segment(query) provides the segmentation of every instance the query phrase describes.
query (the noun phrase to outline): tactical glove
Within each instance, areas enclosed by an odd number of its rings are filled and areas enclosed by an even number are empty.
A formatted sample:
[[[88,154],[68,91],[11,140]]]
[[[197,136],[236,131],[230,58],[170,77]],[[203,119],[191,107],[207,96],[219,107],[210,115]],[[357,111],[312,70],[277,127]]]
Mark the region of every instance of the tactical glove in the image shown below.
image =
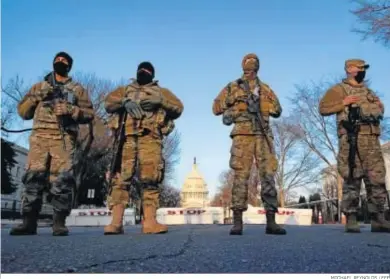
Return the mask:
[[[50,85],[48,84],[44,86],[39,90],[34,93],[36,94],[34,94],[30,97],[33,101],[38,102],[42,101],[43,100],[53,91],[53,87]]]
[[[149,96],[145,99],[140,102],[141,108],[147,111],[153,110],[154,109],[160,105],[161,105],[162,101],[162,97],[159,95],[153,95]]]
[[[136,103],[128,99],[124,101],[123,105],[126,110],[132,118],[137,119],[141,119],[143,115],[143,113],[141,107]]]
[[[232,110],[226,110],[223,114],[222,120],[224,125],[225,125],[229,126],[233,124],[234,120],[234,116],[232,112],[230,111]]]

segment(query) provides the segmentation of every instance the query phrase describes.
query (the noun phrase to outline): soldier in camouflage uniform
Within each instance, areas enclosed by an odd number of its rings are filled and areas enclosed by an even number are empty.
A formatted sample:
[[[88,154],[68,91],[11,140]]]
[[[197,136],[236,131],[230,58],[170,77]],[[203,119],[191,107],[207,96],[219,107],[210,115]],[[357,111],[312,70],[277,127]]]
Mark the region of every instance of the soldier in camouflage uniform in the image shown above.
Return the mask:
[[[286,234],[285,230],[275,223],[275,214],[278,209],[277,194],[274,177],[278,166],[277,159],[275,155],[273,143],[273,135],[269,123],[269,117],[278,118],[282,112],[281,106],[277,97],[271,88],[260,80],[257,75],[260,66],[258,57],[254,54],[247,54],[242,61],[242,66],[244,73],[241,78],[228,84],[218,95],[213,104],[213,114],[218,115],[223,114],[223,124],[228,125],[235,124],[230,135],[233,141],[231,149],[230,166],[234,171],[234,181],[232,191],[232,205],[234,225],[230,232],[233,235],[241,235],[243,228],[242,213],[248,209],[248,182],[252,165],[255,159],[261,182],[261,197],[265,207],[267,220],[266,233],[271,234]],[[256,102],[257,116],[248,111],[248,99],[257,95],[260,101]],[[261,128],[257,128],[260,124]]]
[[[138,67],[136,80],[124,87],[120,87],[106,96],[105,108],[108,113],[125,114],[124,139],[121,145],[121,152],[120,177],[114,185],[108,199],[108,205],[112,213],[112,222],[104,228],[104,234],[123,234],[123,217],[125,208],[129,202],[129,190],[136,171],[138,171],[138,180],[142,185],[142,203],[144,215],[144,220],[142,228],[143,233],[164,233],[168,230],[167,226],[157,223],[156,218],[156,211],[158,207],[160,191],[159,184],[164,180],[165,164],[162,155],[162,141],[174,128],[174,120],[181,116],[183,109],[183,104],[172,92],[159,86],[158,82],[153,80],[155,72],[152,64],[148,62],[143,62]]]
[[[24,223],[13,228],[9,234],[14,235],[37,234],[37,221],[42,205],[42,198],[44,190],[48,192],[48,199],[51,203],[54,211],[53,219],[53,235],[68,235],[68,230],[65,224],[66,217],[70,214],[72,203],[72,192],[75,187],[75,177],[72,169],[73,165],[73,156],[75,149],[75,142],[78,132],[78,124],[86,124],[93,120],[94,115],[92,104],[87,93],[81,85],[73,81],[68,75],[72,67],[73,60],[66,52],[59,52],[53,60],[54,71],[46,76],[44,81],[34,84],[18,105],[18,113],[23,120],[33,120],[33,129],[29,141],[29,151],[26,168],[26,172],[22,180],[25,186],[22,196],[22,202],[21,209]],[[64,100],[54,99],[55,88],[59,88],[64,95]]]
[[[326,116],[336,114],[339,142],[339,151],[337,159],[338,171],[344,179],[342,209],[347,218],[346,228],[346,232],[360,232],[360,228],[357,221],[357,214],[361,185],[363,180],[365,184],[368,201],[368,209],[371,215],[371,232],[390,232],[390,223],[384,219],[384,209],[387,196],[385,182],[386,170],[379,139],[380,133],[380,121],[383,117],[384,107],[380,100],[371,89],[368,88],[364,82],[366,71],[370,66],[360,59],[350,59],[345,62],[345,70],[348,77],[341,82],[330,88],[326,93],[320,102],[319,108],[321,115]],[[348,157],[350,148],[350,144],[348,140],[347,129],[349,110],[355,107],[361,108],[358,117],[357,150],[355,158],[355,166],[351,178],[350,176],[350,166]]]

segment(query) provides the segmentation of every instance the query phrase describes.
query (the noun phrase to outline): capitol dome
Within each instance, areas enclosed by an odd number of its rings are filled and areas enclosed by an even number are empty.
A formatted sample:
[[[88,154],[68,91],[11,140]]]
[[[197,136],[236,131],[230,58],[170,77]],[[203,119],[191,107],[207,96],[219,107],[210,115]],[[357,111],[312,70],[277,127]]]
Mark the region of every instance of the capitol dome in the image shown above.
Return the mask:
[[[204,207],[208,206],[208,192],[207,185],[204,180],[198,169],[196,162],[196,158],[195,157],[191,172],[187,176],[183,185],[181,193],[181,206],[185,208],[196,207]]]

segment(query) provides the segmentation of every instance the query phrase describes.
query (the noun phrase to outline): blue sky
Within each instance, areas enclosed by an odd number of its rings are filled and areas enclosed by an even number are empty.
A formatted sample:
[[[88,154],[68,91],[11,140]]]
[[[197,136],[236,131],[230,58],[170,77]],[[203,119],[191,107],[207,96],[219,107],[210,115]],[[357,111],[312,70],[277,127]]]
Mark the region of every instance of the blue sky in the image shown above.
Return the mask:
[[[348,12],[352,7],[350,2],[337,0],[322,1],[316,0],[232,1],[226,0],[200,1],[132,1],[114,0],[110,1],[74,0],[61,1],[45,0],[2,0],[2,83],[18,74],[28,83],[37,82],[37,78],[50,69],[53,57],[56,52],[63,50],[71,54],[74,59],[73,71],[93,72],[102,77],[117,80],[133,77],[138,63],[148,59],[155,65],[157,78],[162,86],[169,88],[182,100],[185,106],[183,115],[176,123],[182,135],[181,163],[177,170],[177,178],[174,186],[181,187],[185,177],[191,169],[193,157],[197,157],[200,170],[208,183],[210,192],[214,193],[219,183],[218,179],[221,171],[228,169],[231,127],[223,126],[221,118],[213,116],[211,109],[213,100],[226,83],[241,76],[241,59],[247,53],[256,52],[261,60],[260,78],[274,89],[282,102],[284,113],[288,114],[290,104],[287,99],[293,92],[295,84],[342,74],[345,58],[364,58],[371,66],[368,75],[372,82],[372,88],[388,95],[383,100],[386,105],[390,106],[388,87],[390,52],[381,45],[368,41],[361,42],[359,35],[349,32],[355,24],[355,18]]]

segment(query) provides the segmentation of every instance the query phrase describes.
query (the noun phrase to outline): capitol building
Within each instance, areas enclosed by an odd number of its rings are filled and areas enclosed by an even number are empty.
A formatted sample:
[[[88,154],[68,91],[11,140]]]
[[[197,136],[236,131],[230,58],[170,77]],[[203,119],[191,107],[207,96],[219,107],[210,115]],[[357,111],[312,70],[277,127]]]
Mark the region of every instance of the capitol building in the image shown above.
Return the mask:
[[[200,172],[196,163],[196,157],[194,160],[191,172],[187,176],[182,187],[181,194],[181,207],[186,208],[200,208],[209,206],[210,202],[208,196],[209,192],[208,191],[207,185]]]

